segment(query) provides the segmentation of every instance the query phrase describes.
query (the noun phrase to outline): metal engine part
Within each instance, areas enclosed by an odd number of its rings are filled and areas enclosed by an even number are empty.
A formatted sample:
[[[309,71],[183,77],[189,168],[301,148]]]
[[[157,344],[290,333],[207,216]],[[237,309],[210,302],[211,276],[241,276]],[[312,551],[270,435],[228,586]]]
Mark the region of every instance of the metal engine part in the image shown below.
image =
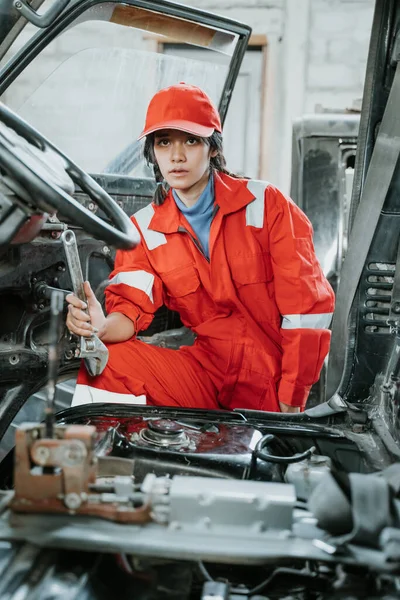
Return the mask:
[[[219,422],[210,418],[190,417],[186,414],[174,419],[164,416],[146,418],[141,415],[120,417],[92,416],[89,422],[86,414],[74,422],[89,423],[97,428],[96,456],[116,456],[134,460],[133,473],[138,484],[149,472],[161,477],[167,475],[171,477],[180,475],[247,479],[255,446],[262,436],[261,431],[244,423]],[[257,480],[282,482],[283,478],[281,466],[275,463],[259,461],[257,468]],[[272,443],[271,450],[279,453],[279,448]]]
[[[44,424],[22,424],[16,433],[15,463],[14,474],[14,492],[10,500],[11,511],[18,513],[50,513],[90,515],[125,523],[143,523],[151,520],[149,507],[145,505],[143,494],[136,494],[135,486],[131,476],[112,477],[105,487],[98,479],[98,461],[94,454],[95,428],[90,426],[71,425],[54,427],[54,438],[47,437]]]
[[[288,465],[285,475],[285,480],[295,486],[296,494],[297,498],[301,500],[307,500],[316,486],[320,483],[325,474],[331,472],[332,462],[329,457],[320,455],[312,455],[310,458],[299,462]]]
[[[131,440],[135,441],[139,438],[143,441],[151,445],[164,448],[176,448],[174,449],[189,448],[194,449],[195,447],[194,442],[191,442],[189,436],[185,433],[184,428],[175,421],[168,419],[159,419],[157,420],[150,420],[148,423],[148,427],[141,430],[139,434],[132,434]]]
[[[238,481],[199,477],[176,476],[172,479],[156,477],[148,474],[143,483],[142,490],[148,495],[152,509],[152,516],[155,521],[168,524],[172,528],[183,530],[207,531],[211,529],[215,532],[252,530],[254,532],[263,532],[269,530],[289,530],[292,525],[293,510],[296,500],[294,486],[280,483],[248,481]]]

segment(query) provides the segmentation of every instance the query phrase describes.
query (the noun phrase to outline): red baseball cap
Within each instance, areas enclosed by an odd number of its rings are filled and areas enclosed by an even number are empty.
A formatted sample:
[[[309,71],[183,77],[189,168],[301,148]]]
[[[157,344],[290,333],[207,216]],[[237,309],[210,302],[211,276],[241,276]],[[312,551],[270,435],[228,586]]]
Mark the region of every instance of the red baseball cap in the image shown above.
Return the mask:
[[[206,93],[195,86],[182,83],[162,89],[154,95],[149,104],[146,116],[145,127],[138,139],[142,138],[147,135],[161,129],[176,129],[204,137],[210,137],[215,130],[221,133],[222,129],[219,113]]]

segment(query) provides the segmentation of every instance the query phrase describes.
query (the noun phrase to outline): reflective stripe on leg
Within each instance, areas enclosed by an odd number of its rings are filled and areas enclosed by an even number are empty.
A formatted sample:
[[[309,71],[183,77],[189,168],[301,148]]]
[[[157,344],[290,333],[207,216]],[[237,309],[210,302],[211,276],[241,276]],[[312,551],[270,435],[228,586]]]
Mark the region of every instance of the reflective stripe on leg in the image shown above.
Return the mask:
[[[144,395],[136,396],[132,394],[126,394],[109,391],[81,384],[77,384],[75,390],[71,406],[76,406],[84,404],[99,403],[118,403],[136,405],[146,405],[146,396]]]

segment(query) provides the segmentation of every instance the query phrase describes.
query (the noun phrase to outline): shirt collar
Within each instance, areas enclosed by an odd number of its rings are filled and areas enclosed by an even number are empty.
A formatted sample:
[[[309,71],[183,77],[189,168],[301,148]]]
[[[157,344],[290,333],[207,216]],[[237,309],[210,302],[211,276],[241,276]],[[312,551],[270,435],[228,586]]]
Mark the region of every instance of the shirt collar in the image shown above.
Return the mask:
[[[179,197],[175,189],[172,189],[172,195],[178,207],[183,214],[188,216],[196,214],[203,214],[212,209],[212,204],[213,206],[215,198],[214,195],[214,177],[210,176],[206,185],[206,186],[198,199],[195,204],[189,207],[185,205]]]

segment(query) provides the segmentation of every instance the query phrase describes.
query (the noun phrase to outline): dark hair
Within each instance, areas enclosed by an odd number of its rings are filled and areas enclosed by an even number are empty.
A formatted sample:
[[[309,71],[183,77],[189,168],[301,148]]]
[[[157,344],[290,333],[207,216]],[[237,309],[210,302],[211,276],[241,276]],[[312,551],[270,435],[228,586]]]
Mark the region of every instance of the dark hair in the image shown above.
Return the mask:
[[[155,134],[152,133],[145,137],[144,152],[144,157],[148,165],[152,165],[157,187],[152,201],[157,205],[162,205],[169,191],[168,185],[164,180],[155,157],[154,146]],[[217,152],[216,156],[210,158],[210,166],[211,170],[221,172],[229,175],[233,177],[238,177],[238,176],[229,172],[226,168],[226,161],[223,152],[223,144],[222,135],[215,130],[210,137],[205,138],[198,136],[194,136],[209,146],[211,150],[216,150]]]

